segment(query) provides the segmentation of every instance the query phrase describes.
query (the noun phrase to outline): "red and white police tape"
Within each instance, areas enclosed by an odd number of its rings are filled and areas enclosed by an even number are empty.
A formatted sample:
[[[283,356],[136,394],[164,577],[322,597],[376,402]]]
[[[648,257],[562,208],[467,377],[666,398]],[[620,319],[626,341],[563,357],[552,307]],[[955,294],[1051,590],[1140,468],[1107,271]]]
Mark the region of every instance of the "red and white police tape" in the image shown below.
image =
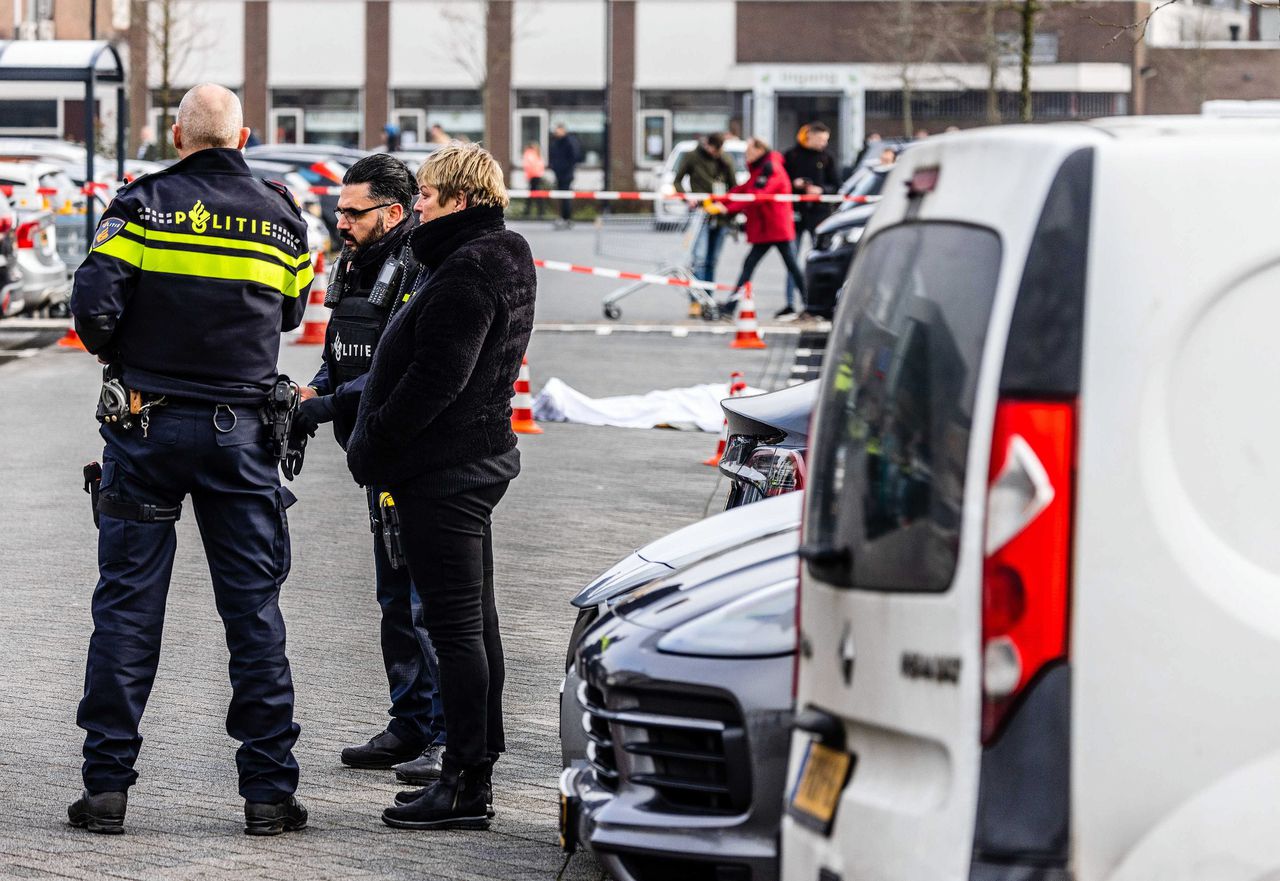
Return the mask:
[[[701,202],[709,200],[720,202],[850,203],[857,204],[870,204],[880,200],[880,196],[828,194],[738,193],[717,194],[707,193],[672,193],[637,191],[588,191],[512,189],[507,191],[510,198],[613,201],[676,201]],[[337,186],[312,186],[311,192],[318,195],[340,195],[342,187]]]
[[[720,284],[695,280],[686,280],[648,273],[633,272],[614,269],[580,265],[557,261],[534,259],[535,266],[549,270],[582,274],[623,280],[638,281],[651,284],[720,291],[733,291],[737,289],[732,285]]]

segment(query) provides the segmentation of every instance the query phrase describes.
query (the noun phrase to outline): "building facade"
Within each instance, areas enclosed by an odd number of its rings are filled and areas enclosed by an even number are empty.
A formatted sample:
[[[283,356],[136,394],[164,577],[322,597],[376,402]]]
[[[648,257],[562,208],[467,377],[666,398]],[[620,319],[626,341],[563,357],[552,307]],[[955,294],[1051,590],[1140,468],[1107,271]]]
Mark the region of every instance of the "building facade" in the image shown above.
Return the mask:
[[[575,132],[586,149],[586,170],[609,168],[612,187],[644,182],[677,142],[714,130],[758,135],[785,149],[801,124],[820,118],[833,128],[833,147],[848,163],[868,132],[888,137],[1017,118],[1019,20],[1011,8],[964,0],[0,0],[0,38],[89,38],[90,2],[97,2],[98,35],[127,44],[131,76],[131,135],[135,151],[145,128],[154,132],[188,86],[201,81],[221,82],[242,94],[248,123],[263,141],[324,142],[372,147],[382,144],[386,125],[398,126],[404,143],[424,139],[433,124],[452,135],[483,141],[510,168],[517,166],[522,144],[546,142],[556,121]],[[1150,39],[1135,42],[1131,25],[1147,14],[1145,3],[1099,1],[1048,6],[1036,19],[1031,72],[1032,105],[1038,120],[1197,109],[1196,97],[1280,97],[1274,44],[1260,39],[1276,25],[1222,1],[1157,12]],[[0,97],[0,134],[78,135],[76,96],[53,87],[10,85]]]

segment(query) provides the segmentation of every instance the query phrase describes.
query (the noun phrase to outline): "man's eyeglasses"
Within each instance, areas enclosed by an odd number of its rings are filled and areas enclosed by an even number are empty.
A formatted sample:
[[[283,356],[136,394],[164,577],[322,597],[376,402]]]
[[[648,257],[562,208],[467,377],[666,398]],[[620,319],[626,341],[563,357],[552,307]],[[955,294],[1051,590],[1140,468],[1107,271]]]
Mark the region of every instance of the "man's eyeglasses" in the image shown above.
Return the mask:
[[[346,208],[337,208],[334,213],[336,218],[340,221],[345,217],[348,222],[353,222],[369,212],[382,208],[389,207],[395,203],[385,203],[360,209]]]

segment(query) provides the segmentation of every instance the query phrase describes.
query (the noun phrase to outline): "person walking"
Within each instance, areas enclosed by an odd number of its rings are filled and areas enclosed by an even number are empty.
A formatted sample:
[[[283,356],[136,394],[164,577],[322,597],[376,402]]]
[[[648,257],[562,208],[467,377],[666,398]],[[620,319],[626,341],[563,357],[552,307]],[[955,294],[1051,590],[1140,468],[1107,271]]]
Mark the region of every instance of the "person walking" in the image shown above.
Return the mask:
[[[576,168],[583,158],[583,152],[579,138],[568,132],[564,122],[558,122],[555,127],[549,146],[548,154],[549,164],[556,178],[556,188],[560,190],[572,190]],[[572,226],[571,218],[573,199],[562,199],[560,203],[561,221],[557,224],[557,228],[566,229]]]
[[[690,192],[723,195],[736,184],[736,174],[732,163],[723,153],[724,136],[719,133],[710,133],[695,148],[684,155],[676,169],[674,187],[678,193]],[[728,225],[722,214],[713,212],[704,215],[693,248],[693,278],[714,283],[717,263]],[[701,313],[696,299],[690,298],[690,315],[695,317]],[[689,189],[685,188],[686,177]]]
[[[522,165],[527,188],[531,190],[541,190],[546,189],[545,175],[546,171],[546,163],[543,158],[540,146],[537,141],[531,141],[526,146],[522,155]],[[524,218],[530,217],[536,204],[538,220],[543,217],[545,210],[545,199],[537,198],[526,199]]]
[[[521,468],[509,403],[533,326],[536,274],[528,242],[504,226],[503,211],[508,201],[500,165],[476,144],[454,144],[431,155],[418,170],[420,226],[410,235],[415,256],[431,272],[388,326],[373,361],[347,451],[347,462],[358,483],[388,487],[396,502],[408,566],[424,607],[424,618],[439,659],[442,694],[449,733],[440,779],[422,789],[403,792],[381,817],[390,826],[412,829],[487,828],[492,797],[491,767],[505,747],[502,711],[504,661],[494,594],[492,512]]]
[[[418,193],[415,178],[403,162],[383,152],[361,158],[345,171],[337,206],[337,227],[345,245],[326,290],[326,303],[332,310],[326,330],[321,367],[308,386],[300,390],[303,400],[292,430],[314,436],[318,425],[332,422],[336,442],[346,448],[372,358],[387,323],[423,271],[410,249],[411,207]],[[381,611],[381,650],[390,693],[390,723],[365,744],[342,749],[341,762],[350,767],[365,769],[395,768],[399,778],[420,783],[438,776],[446,738],[445,721],[439,694],[437,660],[421,618],[408,569],[393,567],[380,534],[373,537],[376,595]],[[377,487],[368,495],[372,518],[378,520]]]
[[[793,192],[810,195],[834,194],[839,190],[841,182],[836,157],[827,149],[831,130],[821,121],[805,125],[798,134],[796,144],[784,154],[783,161],[792,184]],[[798,265],[804,265],[804,241],[807,235],[811,247],[815,239],[817,226],[832,213],[832,205],[819,203],[798,203],[795,208],[796,234],[794,244]],[[795,285],[788,274],[785,289],[785,305],[774,316],[786,320],[796,315],[793,303]]]
[[[94,492],[100,576],[92,600],[93,623],[77,723],[84,731],[83,796],[67,809],[70,824],[100,833],[121,833],[142,739],[138,728],[155,678],[182,501],[191,495],[229,651],[232,693],[225,730],[242,744],[236,754],[247,834],[272,835],[304,828],[308,813],[295,797],[299,769],[292,750],[300,730],[293,717],[294,694],[278,597],[291,565],[286,511],[295,497],[279,484],[277,455],[268,444],[268,394],[285,379],[276,375],[281,333],[300,325],[312,277],[306,225],[286,186],[253,178],[240,152],[248,136],[237,96],[221,86],[202,83],[182,98],[172,132],[180,161],[122,188],[105,211],[86,259],[76,272],[70,305],[78,332],[88,349],[109,365],[100,416],[105,444],[98,487],[86,468],[87,482]]]
[[[805,293],[804,281],[791,246],[796,234],[791,203],[771,200],[731,202],[715,209],[724,213],[744,212],[746,216],[746,237],[751,246],[736,283],[734,295],[719,307],[723,315],[731,317],[736,309],[740,291],[750,281],[759,262],[773,248],[780,253],[787,271],[801,297]],[[781,156],[760,138],[750,138],[746,148],[746,158],[751,179],[732,188],[730,192],[756,195],[791,194],[792,188]]]

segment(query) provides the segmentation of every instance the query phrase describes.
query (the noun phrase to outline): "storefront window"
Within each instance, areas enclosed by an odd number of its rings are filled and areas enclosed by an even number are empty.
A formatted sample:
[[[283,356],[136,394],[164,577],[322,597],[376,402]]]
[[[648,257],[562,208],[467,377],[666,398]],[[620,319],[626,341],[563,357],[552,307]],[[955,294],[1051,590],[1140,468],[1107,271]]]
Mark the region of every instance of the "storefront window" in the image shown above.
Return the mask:
[[[639,92],[639,109],[643,111],[670,111],[672,116],[672,141],[693,140],[713,132],[728,133],[734,131],[740,134],[743,114],[742,95],[734,92],[710,90],[651,90]]]
[[[584,152],[583,167],[600,167],[603,158],[605,121],[604,108],[604,92],[600,90],[518,90],[517,95],[517,108],[523,110],[547,110],[552,133],[557,124],[563,123],[569,132],[577,136]]]
[[[272,90],[273,118],[276,124],[269,140],[273,143],[300,143],[329,144],[355,148],[360,145],[362,125],[359,90]],[[297,121],[297,115],[288,111],[300,111],[301,127]]]
[[[398,89],[393,92],[394,117],[401,129],[402,146],[406,147],[431,139],[430,128],[436,124],[451,138],[461,140],[482,141],[484,137],[484,117],[480,94],[477,90],[445,89]]]

